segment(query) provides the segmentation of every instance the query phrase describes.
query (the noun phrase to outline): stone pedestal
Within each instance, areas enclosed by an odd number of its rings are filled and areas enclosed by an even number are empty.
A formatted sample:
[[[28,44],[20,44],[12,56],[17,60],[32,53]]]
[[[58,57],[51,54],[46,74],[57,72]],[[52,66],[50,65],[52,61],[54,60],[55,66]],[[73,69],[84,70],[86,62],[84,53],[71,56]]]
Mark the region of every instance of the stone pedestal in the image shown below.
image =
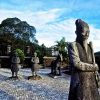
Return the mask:
[[[19,77],[13,76],[14,77],[9,77],[9,79],[15,79],[13,80],[19,79]]]
[[[28,80],[38,80],[42,79],[42,77],[38,75],[34,76],[30,76],[29,75]]]

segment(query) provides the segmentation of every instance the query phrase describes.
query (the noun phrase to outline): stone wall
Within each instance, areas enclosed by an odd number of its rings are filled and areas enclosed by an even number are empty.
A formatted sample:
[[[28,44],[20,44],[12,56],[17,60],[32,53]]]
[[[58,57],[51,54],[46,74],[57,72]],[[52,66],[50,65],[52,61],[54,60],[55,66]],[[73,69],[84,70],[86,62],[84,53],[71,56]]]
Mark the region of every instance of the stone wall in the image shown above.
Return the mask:
[[[51,63],[56,57],[49,57],[45,56],[43,57],[43,61],[44,65],[43,63],[44,67],[50,67]]]
[[[56,57],[45,57],[47,56],[43,57],[44,61],[44,67],[50,67],[51,63],[55,58],[56,60]],[[69,59],[67,58],[66,57],[62,63],[61,67],[64,68],[69,66]]]

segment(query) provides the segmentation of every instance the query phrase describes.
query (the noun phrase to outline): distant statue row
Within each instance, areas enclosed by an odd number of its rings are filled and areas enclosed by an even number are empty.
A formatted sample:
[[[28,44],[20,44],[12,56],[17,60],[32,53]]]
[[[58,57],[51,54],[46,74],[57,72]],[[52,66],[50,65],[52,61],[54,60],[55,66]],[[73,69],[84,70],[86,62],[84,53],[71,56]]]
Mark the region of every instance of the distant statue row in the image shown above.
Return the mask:
[[[60,76],[61,74],[61,63],[63,59],[62,58],[62,54],[59,53],[57,57],[56,56],[56,60],[55,58],[51,63],[51,71],[50,75],[52,75],[54,77]],[[18,78],[18,74],[20,63],[20,59],[17,53],[15,52],[14,52],[11,59],[11,66],[12,78]],[[34,78],[33,79],[38,77],[39,78],[38,74],[37,76],[37,72],[39,69],[39,57],[38,59],[37,54],[38,53],[34,52],[34,55],[31,59],[31,66],[32,76],[28,77],[28,79],[32,78],[30,79]]]
[[[15,51],[13,55],[12,54],[11,62],[11,66],[12,78],[18,78],[18,74],[20,63],[20,59],[17,53]],[[39,69],[39,64],[38,66],[39,60],[38,56],[37,58],[37,53],[35,52],[33,57],[31,59],[32,67],[31,65],[32,76],[35,77],[37,76],[37,72]]]

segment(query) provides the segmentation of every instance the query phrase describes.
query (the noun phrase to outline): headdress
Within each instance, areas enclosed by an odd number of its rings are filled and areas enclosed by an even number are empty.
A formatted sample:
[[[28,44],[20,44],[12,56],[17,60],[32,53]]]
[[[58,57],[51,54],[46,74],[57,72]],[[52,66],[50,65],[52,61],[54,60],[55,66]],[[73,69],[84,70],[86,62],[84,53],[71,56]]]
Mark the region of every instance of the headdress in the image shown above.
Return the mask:
[[[81,19],[77,19],[75,23],[76,25],[76,30],[81,30],[85,27],[89,28],[88,24],[82,20]]]

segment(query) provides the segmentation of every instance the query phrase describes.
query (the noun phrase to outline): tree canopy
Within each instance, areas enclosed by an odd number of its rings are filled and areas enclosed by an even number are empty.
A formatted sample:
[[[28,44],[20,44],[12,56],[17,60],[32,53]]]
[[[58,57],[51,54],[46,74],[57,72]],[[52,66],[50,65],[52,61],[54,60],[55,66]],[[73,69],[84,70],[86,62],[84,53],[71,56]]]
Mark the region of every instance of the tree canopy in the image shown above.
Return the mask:
[[[8,18],[2,21],[0,25],[0,35],[2,38],[3,36],[5,40],[8,40],[8,38],[11,42],[13,38],[19,39],[24,41],[29,42],[30,40],[35,41],[36,41],[35,35],[36,31],[35,27],[34,26],[30,26],[26,21],[22,21],[19,19],[15,17],[16,18]]]
[[[63,56],[67,56],[67,48],[68,44],[65,40],[65,37],[61,37],[63,38],[59,41],[56,41],[57,45],[56,46],[56,50],[63,54]]]

